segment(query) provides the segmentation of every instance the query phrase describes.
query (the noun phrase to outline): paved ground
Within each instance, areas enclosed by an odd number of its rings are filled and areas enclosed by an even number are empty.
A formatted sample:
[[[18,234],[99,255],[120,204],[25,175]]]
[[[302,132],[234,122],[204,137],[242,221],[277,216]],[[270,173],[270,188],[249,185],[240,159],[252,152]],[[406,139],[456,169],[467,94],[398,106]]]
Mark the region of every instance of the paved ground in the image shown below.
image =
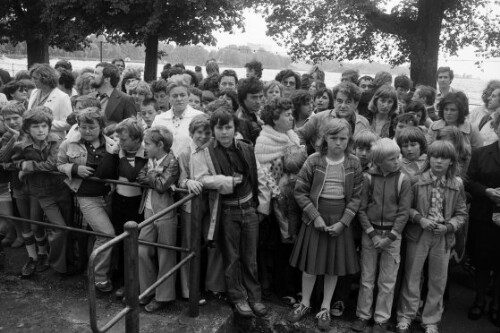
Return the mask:
[[[89,333],[88,306],[86,292],[86,280],[82,276],[63,278],[49,271],[29,280],[19,278],[18,273],[26,258],[23,249],[16,250],[8,249],[8,263],[6,269],[0,273],[0,333],[22,333],[26,332],[41,333],[49,332],[66,333]],[[317,332],[313,313],[298,324],[292,326],[283,319],[290,309],[279,304],[273,300],[267,302],[272,311],[267,317],[246,320],[233,316],[231,309],[226,303],[214,300],[200,309],[201,317],[192,320],[186,316],[187,302],[179,301],[158,314],[153,315],[141,313],[141,332],[149,333],[156,332],[267,332]],[[470,276],[459,269],[453,271],[451,294],[441,327],[442,333],[497,333],[498,329],[491,324],[486,317],[474,322],[467,319],[466,314],[473,297]],[[121,304],[110,296],[100,295],[98,299],[98,310],[101,325],[121,309]],[[354,318],[354,311],[351,305],[342,318],[333,321],[330,333],[339,333],[350,332],[349,324]],[[124,322],[122,321],[109,332],[124,332]],[[413,332],[421,332],[417,326]]]

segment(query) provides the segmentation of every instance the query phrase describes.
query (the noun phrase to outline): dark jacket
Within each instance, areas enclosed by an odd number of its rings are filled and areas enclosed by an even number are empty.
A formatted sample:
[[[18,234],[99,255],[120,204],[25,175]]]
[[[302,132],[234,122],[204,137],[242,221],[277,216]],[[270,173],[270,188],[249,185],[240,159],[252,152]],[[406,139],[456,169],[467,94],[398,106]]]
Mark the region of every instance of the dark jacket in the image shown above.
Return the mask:
[[[262,128],[259,122],[259,120],[255,113],[251,113],[246,110],[241,106],[236,112],[236,116],[238,117],[239,123],[238,131],[240,132],[244,139],[250,141],[254,146],[258,137]]]
[[[138,112],[137,107],[134,101],[133,97],[123,93],[116,89],[115,88],[109,97],[108,102],[104,111],[106,122],[109,123],[113,122],[118,123],[127,118],[136,116]]]

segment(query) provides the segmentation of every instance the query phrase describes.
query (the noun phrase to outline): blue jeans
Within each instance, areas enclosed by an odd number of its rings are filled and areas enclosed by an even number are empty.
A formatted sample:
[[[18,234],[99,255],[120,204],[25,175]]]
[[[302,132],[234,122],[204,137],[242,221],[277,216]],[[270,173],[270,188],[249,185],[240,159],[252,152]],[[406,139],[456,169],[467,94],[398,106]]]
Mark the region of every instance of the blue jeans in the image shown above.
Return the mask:
[[[102,195],[97,197],[77,197],[81,212],[85,220],[91,227],[93,231],[108,234],[115,237],[115,232],[109,217],[111,208]],[[111,262],[112,248],[111,248],[101,253],[96,259],[95,272],[95,282],[108,282]],[[109,239],[101,237],[96,237],[94,244],[93,251],[108,241]]]
[[[227,289],[230,300],[234,303],[243,300],[248,300],[250,302],[261,302],[261,287],[258,279],[257,266],[257,247],[258,241],[259,223],[255,208],[239,209],[241,208],[223,206],[221,218],[222,238],[222,253],[224,261],[225,276]]]

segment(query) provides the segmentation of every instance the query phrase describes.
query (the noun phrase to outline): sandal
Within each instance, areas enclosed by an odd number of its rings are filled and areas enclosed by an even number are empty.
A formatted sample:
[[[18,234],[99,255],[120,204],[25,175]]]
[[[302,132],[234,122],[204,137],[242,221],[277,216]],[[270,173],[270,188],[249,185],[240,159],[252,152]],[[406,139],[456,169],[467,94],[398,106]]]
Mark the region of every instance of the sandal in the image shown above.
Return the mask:
[[[484,304],[482,305],[480,305],[476,303],[474,303],[472,307],[469,309],[468,314],[468,318],[471,320],[478,320],[484,313],[484,308],[485,308]]]

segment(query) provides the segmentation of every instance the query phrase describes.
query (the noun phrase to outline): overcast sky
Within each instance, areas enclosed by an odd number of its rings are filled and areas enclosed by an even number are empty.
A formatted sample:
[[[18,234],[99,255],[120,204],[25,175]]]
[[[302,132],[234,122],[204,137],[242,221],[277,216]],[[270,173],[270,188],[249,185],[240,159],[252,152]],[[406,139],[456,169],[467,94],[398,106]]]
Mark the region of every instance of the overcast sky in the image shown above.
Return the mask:
[[[266,25],[263,17],[251,10],[246,10],[244,15],[245,17],[245,32],[237,31],[233,34],[225,33],[216,33],[215,36],[218,41],[217,47],[221,48],[228,45],[234,44],[238,45],[257,44],[263,45],[269,51],[276,52],[286,56],[286,49],[281,47],[270,37],[266,36]],[[487,79],[498,78],[500,71],[500,58],[486,60],[482,69],[478,69],[473,63],[477,60],[472,49],[461,50],[458,57],[440,57],[440,66],[449,66],[453,68],[457,74],[469,74]]]

